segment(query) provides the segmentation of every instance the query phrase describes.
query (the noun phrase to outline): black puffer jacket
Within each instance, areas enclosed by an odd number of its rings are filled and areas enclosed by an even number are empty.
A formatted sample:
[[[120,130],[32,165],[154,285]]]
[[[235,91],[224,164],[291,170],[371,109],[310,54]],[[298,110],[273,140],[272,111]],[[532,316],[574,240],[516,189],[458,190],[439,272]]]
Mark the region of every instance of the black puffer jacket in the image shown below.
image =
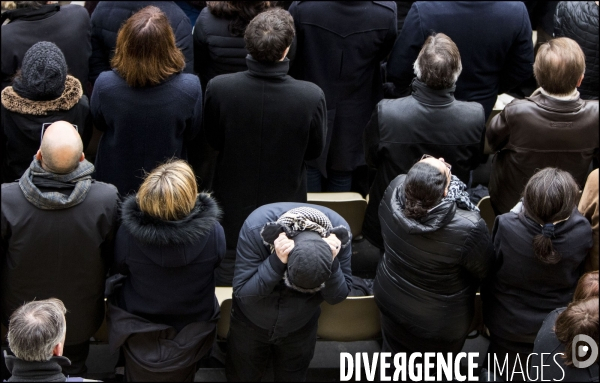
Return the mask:
[[[581,47],[585,55],[586,67],[584,79],[579,89],[582,99],[598,99],[599,73],[600,69],[599,64],[599,6],[593,1],[563,1],[557,6],[554,23],[554,31],[555,37],[567,37],[576,41]]]
[[[165,221],[151,217],[140,210],[134,196],[130,196],[124,201],[121,214],[122,224],[117,233],[115,244],[115,271],[128,275],[118,298],[118,305],[126,311],[155,323],[173,326],[179,331],[190,323],[209,320],[213,317],[215,308],[215,287],[214,270],[219,264],[225,252],[225,239],[223,230],[218,221],[221,212],[215,201],[206,194],[200,193],[195,206],[186,218],[176,221]]]
[[[230,20],[214,16],[211,12],[209,8],[204,8],[198,17],[193,32],[194,55],[195,70],[200,76],[202,89],[206,89],[207,82],[218,75],[239,72],[247,70],[246,59],[248,52],[245,47],[244,36],[234,36],[230,33],[229,28]]]
[[[374,285],[374,295],[382,314],[420,338],[450,342],[458,341],[466,336],[473,317],[475,293],[480,282],[487,274],[493,258],[493,251],[489,234],[485,223],[478,213],[459,209],[454,202],[442,202],[430,211],[429,215],[421,222],[405,217],[402,211],[404,204],[404,182],[406,175],[400,175],[392,181],[386,191],[379,209],[379,213],[385,245],[385,254],[379,265]]]

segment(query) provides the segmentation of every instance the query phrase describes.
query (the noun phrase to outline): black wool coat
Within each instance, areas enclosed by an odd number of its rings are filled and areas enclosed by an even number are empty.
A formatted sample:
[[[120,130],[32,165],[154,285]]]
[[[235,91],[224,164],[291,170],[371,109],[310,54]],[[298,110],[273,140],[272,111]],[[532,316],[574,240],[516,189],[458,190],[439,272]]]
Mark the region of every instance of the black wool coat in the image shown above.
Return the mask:
[[[202,112],[202,96],[200,84],[197,76],[185,73],[174,74],[156,86],[132,88],[114,71],[101,73],[95,85],[91,100],[91,111],[95,127],[104,132],[99,144],[96,160],[96,179],[115,185],[122,196],[136,191],[142,182],[144,171],[150,172],[160,163],[173,157],[186,159],[185,145],[200,131]]]
[[[1,244],[2,250],[0,287],[2,314],[2,323],[7,327],[10,314],[26,301],[39,300],[55,297],[63,301],[67,309],[66,320],[67,325],[66,346],[88,341],[104,320],[104,295],[107,267],[112,261],[114,238],[118,217],[118,193],[113,185],[93,181],[84,201],[70,208],[51,210],[40,210],[26,199],[17,182],[2,184],[1,215]]]
[[[395,84],[397,89],[401,91],[409,87],[415,75],[413,65],[427,37],[434,32],[447,34],[459,48],[463,70],[456,84],[455,98],[462,101],[475,101],[481,103],[485,111],[486,120],[491,113],[498,94],[506,92],[532,76],[534,59],[531,26],[526,7],[522,2],[514,1],[497,2],[491,1],[418,1],[413,4],[406,17],[403,28],[392,50],[387,65],[387,79]]]
[[[365,150],[367,163],[378,170],[369,194],[369,201],[363,225],[363,235],[373,244],[383,249],[383,241],[379,222],[378,209],[383,195],[391,180],[401,174],[406,174],[415,163],[420,160],[423,154],[428,154],[437,158],[442,157],[452,165],[452,173],[468,185],[470,171],[479,165],[483,151],[485,124],[483,107],[479,103],[457,101],[454,97],[454,87],[443,90],[431,90],[423,83],[415,79],[413,83],[413,92],[411,96],[398,99],[381,101],[377,106],[365,131]]]
[[[224,217],[222,222],[226,235],[228,252],[222,266],[227,269],[229,284],[233,275],[234,254],[240,229],[248,215],[258,207],[272,202],[306,202],[306,173],[304,161],[318,157],[322,152],[327,131],[325,98],[320,88],[312,83],[296,80],[288,76],[289,60],[270,64],[263,64],[247,56],[248,71],[219,76],[210,81],[205,94],[204,127],[208,142],[219,153],[214,184],[214,195],[223,207]]]
[[[166,221],[154,218],[141,211],[134,196],[128,197],[123,203],[121,211],[122,224],[117,233],[115,243],[114,271],[128,276],[123,285],[117,298],[119,306],[126,311],[155,323],[172,326],[179,331],[190,323],[210,320],[215,313],[216,304],[214,271],[221,261],[225,252],[225,238],[223,230],[218,221],[221,212],[217,204],[209,195],[201,193],[198,197],[195,207],[187,217],[176,221]]]
[[[194,61],[192,39],[192,27],[189,19],[182,9],[172,1],[100,1],[93,13],[91,18],[92,28],[91,42],[92,48],[92,53],[89,63],[90,68],[89,79],[93,85],[101,72],[111,70],[110,61],[114,54],[118,32],[121,26],[128,18],[141,9],[147,6],[152,5],[157,7],[166,14],[174,33],[177,47],[182,51],[185,57],[186,66],[184,72],[193,73]]]
[[[384,256],[379,264],[374,285],[375,299],[383,315],[404,328],[416,337],[432,341],[454,342],[465,339],[474,314],[474,297],[480,282],[487,276],[494,258],[488,228],[478,212],[459,209],[454,201],[444,201],[429,211],[428,215],[420,221],[406,217],[402,211],[404,204],[404,182],[407,175],[400,175],[391,182],[383,198],[379,211],[385,248]],[[406,345],[410,349],[418,349],[419,345]]]
[[[290,74],[298,79],[313,82],[323,90],[326,96],[328,120],[328,132],[326,146],[321,156],[308,165],[318,168],[324,176],[328,169],[339,171],[352,171],[359,166],[365,164],[361,137],[374,107],[383,97],[383,92],[380,63],[390,52],[397,35],[396,4],[390,1],[348,1],[306,2],[302,1],[293,3],[289,10],[294,18],[297,37],[297,48]]]
[[[11,85],[13,76],[21,66],[22,60],[27,50],[36,43],[42,41],[54,42],[63,51],[68,68],[68,72],[80,81],[85,94],[88,94],[87,83],[88,85],[89,60],[92,53],[92,48],[90,40],[91,32],[90,18],[87,11],[79,5],[62,5],[53,4],[43,6],[36,11],[28,8],[8,11],[2,14],[2,20],[6,17],[12,21],[1,27],[1,88]]]

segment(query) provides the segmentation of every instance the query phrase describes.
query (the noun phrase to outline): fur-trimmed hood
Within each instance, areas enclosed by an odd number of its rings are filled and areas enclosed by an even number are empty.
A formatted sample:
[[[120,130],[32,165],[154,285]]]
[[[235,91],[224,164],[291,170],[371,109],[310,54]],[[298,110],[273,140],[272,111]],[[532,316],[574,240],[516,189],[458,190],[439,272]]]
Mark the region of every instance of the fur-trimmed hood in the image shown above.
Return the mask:
[[[68,75],[65,82],[65,88],[61,96],[54,100],[42,101],[35,101],[24,98],[18,95],[14,90],[12,86],[6,87],[1,94],[1,101],[3,106],[9,111],[29,115],[47,115],[49,112],[70,110],[77,104],[83,95],[83,90],[79,80],[72,76]]]
[[[181,220],[175,221],[166,221],[149,216],[140,210],[134,195],[126,198],[122,205],[121,210],[122,225],[135,239],[147,245],[154,246],[173,246],[190,244],[207,237],[213,228],[215,223],[220,219],[222,212],[215,200],[205,193],[199,193],[195,207],[188,216]]]

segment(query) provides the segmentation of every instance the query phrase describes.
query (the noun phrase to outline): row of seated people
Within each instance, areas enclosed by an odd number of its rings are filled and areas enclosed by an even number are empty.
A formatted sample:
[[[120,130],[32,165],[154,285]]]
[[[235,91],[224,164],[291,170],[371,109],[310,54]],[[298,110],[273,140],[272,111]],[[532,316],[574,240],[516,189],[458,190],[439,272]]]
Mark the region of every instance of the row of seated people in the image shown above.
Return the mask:
[[[219,222],[221,211],[213,196],[198,192],[195,175],[189,165],[180,159],[159,166],[145,177],[137,194],[127,197],[120,206],[116,187],[91,179],[92,165],[84,159],[81,139],[72,125],[61,120],[46,128],[35,160],[20,181],[2,185],[2,322],[10,327],[9,318],[23,302],[55,296],[69,308],[64,353],[73,363],[62,367],[69,375],[84,375],[90,337],[103,321],[105,293],[109,295],[108,318],[111,348],[123,348],[128,380],[169,379],[192,380],[197,362],[211,347],[215,334],[215,323],[219,310],[215,294],[215,270],[225,254],[225,233]],[[374,295],[382,315],[383,350],[395,352],[435,351],[456,353],[462,349],[473,317],[473,301],[480,285],[485,323],[490,332],[492,354],[514,358],[534,351],[534,341],[548,314],[571,303],[593,245],[591,224],[576,208],[580,190],[570,173],[556,168],[543,168],[528,180],[521,203],[497,218],[492,236],[447,161],[426,155],[406,173],[393,179],[378,208],[385,248],[374,283]],[[351,236],[347,222],[331,209],[300,202],[279,202],[261,206],[248,216],[238,236],[226,369],[229,380],[261,380],[271,359],[276,380],[304,380],[314,350],[320,302],[339,303],[353,292]],[[597,170],[580,199],[582,210],[598,208]],[[570,369],[572,376],[597,376],[597,363],[586,369]],[[583,315],[582,329],[590,319],[598,329],[596,315]],[[108,265],[112,275],[104,289]],[[597,342],[597,334],[589,334]]]
[[[315,178],[310,164],[332,151],[330,140],[340,128],[332,119],[354,119],[353,112],[341,107],[333,110],[327,94],[315,83],[297,80],[287,75],[290,63],[286,56],[292,47],[299,20],[278,7],[258,14],[245,28],[244,38],[249,54],[246,59],[247,71],[213,77],[207,84],[204,97],[196,76],[181,72],[186,60],[178,48],[166,14],[152,5],[137,12],[124,23],[116,38],[116,52],[111,62],[113,69],[97,77],[89,106],[79,81],[67,74],[66,59],[58,47],[50,42],[38,42],[26,52],[19,74],[2,93],[2,124],[7,140],[6,181],[23,176],[40,144],[38,132],[56,117],[76,125],[85,143],[90,138],[89,119],[103,134],[95,164],[95,179],[115,185],[122,196],[137,192],[144,173],[171,156],[182,158],[207,155],[209,147],[219,152],[216,165],[208,160],[200,167],[217,168],[212,188],[222,207],[227,250],[217,274],[218,285],[232,285],[238,234],[247,216],[259,206],[278,201],[304,202]],[[584,80],[586,58],[578,44],[569,38],[555,38],[539,48],[535,63],[531,66],[541,87],[528,99],[514,101],[485,126],[487,111],[480,103],[455,100],[463,65],[458,47],[445,33],[428,36],[415,61],[411,96],[378,102],[367,123],[336,147],[345,153],[356,153],[377,171],[370,195],[363,233],[370,242],[383,249],[377,210],[386,187],[398,174],[405,174],[424,152],[453,162],[455,175],[469,185],[471,172],[482,160],[485,139],[496,153],[491,174],[490,189],[491,201],[497,213],[506,213],[517,203],[524,186],[536,169],[552,166],[569,171],[582,188],[593,158],[598,152],[598,100],[582,100],[577,89]],[[195,135],[203,142],[192,145]],[[330,170],[322,166],[318,172],[326,173]]]

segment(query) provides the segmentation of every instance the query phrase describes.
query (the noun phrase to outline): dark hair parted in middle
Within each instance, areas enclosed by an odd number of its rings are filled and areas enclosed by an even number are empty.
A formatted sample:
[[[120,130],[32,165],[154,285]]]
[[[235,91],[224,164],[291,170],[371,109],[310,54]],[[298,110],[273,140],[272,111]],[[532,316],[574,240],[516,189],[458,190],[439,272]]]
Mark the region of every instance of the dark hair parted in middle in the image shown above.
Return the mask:
[[[554,223],[568,219],[576,206],[579,188],[571,174],[557,168],[544,168],[532,176],[525,187],[523,195],[523,204],[526,215],[532,219],[540,225],[540,233],[533,238],[533,250],[536,257],[544,263],[555,264],[560,260],[561,256],[554,248],[552,242]]]
[[[114,57],[111,61],[111,65],[126,82],[130,87],[139,87],[156,85],[175,73],[181,72],[185,66],[185,59],[183,54],[176,44],[174,35],[167,16],[158,8],[154,6],[146,6],[133,15],[123,24],[118,33]]]
[[[404,184],[405,202],[404,215],[409,218],[418,219],[425,217],[427,215],[427,211],[440,202],[443,197],[448,180],[447,176],[437,168],[424,162],[418,162],[408,171]]]
[[[254,59],[260,62],[272,63],[281,60],[285,51],[292,43],[295,33],[294,22],[291,15],[286,11],[280,8],[274,8],[259,14],[251,21],[246,29],[244,36],[247,50]]]
[[[228,28],[230,33],[234,36],[243,36],[247,26],[252,19],[258,14],[272,7],[274,2],[268,1],[208,1],[207,6],[209,10],[215,17],[230,20]]]
[[[446,89],[452,87],[456,82],[462,70],[462,66],[460,54],[457,46],[448,36],[442,33],[437,33],[427,38],[414,64],[414,70],[416,77],[427,85],[430,89]]]

